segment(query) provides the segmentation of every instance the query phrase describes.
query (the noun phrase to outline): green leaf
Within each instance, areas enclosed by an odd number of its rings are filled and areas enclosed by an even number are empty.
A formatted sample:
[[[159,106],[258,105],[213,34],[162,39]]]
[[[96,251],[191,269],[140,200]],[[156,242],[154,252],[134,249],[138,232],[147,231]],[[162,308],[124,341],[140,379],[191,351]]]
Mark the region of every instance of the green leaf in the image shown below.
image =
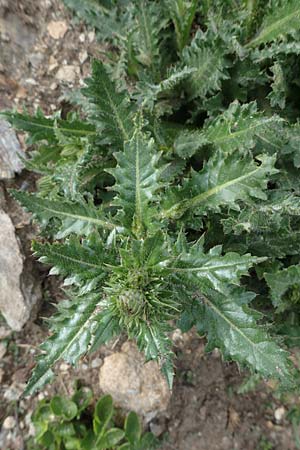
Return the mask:
[[[94,125],[78,120],[64,120],[57,118],[46,118],[39,108],[36,115],[32,116],[26,113],[19,113],[15,111],[9,111],[1,113],[12,125],[15,129],[27,132],[30,137],[28,144],[30,145],[39,141],[44,140],[51,142],[57,142],[56,129],[58,129],[67,136],[82,137],[94,136],[96,133]]]
[[[257,110],[256,102],[240,105],[238,101],[234,101],[225,112],[205,124],[202,134],[202,139],[206,143],[213,144],[216,148],[220,148],[224,152],[231,153],[235,150],[245,151],[254,147],[258,138],[265,142],[267,140],[274,140],[272,133],[274,129],[274,135],[278,127],[284,123],[283,119],[277,116],[266,116]]]
[[[96,317],[98,313],[99,305],[99,295],[96,296],[82,297],[72,300],[72,302],[63,302],[58,306],[59,314],[51,319],[53,334],[41,345],[41,349],[44,353],[39,356],[36,366],[25,390],[25,395],[30,395],[42,388],[45,383],[49,382],[53,375],[51,368],[59,359],[63,359],[72,364],[76,364],[81,355],[86,352],[90,343],[92,342],[93,332],[97,324]]]
[[[185,182],[183,188],[174,190],[173,194],[165,201],[165,206],[161,216],[175,219],[181,217],[189,208],[198,214],[203,214],[209,211],[219,211],[221,206],[227,206],[234,209],[239,210],[239,206],[238,201],[248,201],[252,198],[265,200],[267,196],[265,192],[269,175],[279,172],[274,167],[276,158],[272,156],[261,155],[256,158],[257,162],[248,154],[241,158],[237,152],[231,154],[225,157],[222,151],[218,151],[209,160],[200,172],[192,172],[191,178]]]
[[[258,33],[247,45],[247,47],[255,47],[281,38],[286,35],[294,32],[300,28],[300,6],[298,0],[285,0],[279,8],[276,4],[273,10],[265,17],[261,28]]]
[[[157,168],[159,156],[159,153],[155,152],[153,140],[139,131],[136,131],[132,139],[124,144],[124,152],[120,152],[115,155],[118,163],[117,167],[108,171],[117,179],[113,189],[119,193],[114,202],[115,205],[122,208],[124,212],[124,222],[128,228],[132,229],[136,235],[140,235],[147,225],[149,218],[148,206],[150,202],[154,200],[155,191],[159,188],[160,169]]]
[[[78,415],[80,415],[90,404],[93,398],[93,393],[91,389],[87,387],[81,387],[80,389],[76,390],[75,394],[72,396],[72,400],[77,406],[78,411]]]
[[[141,433],[142,433],[140,422],[138,417],[136,413],[134,412],[130,412],[127,416],[125,422],[125,435],[129,442],[133,446],[138,443],[141,437]]]
[[[227,284],[234,284],[239,285],[240,277],[248,274],[248,270],[255,264],[264,261],[264,258],[258,258],[249,254],[241,255],[231,252],[222,255],[222,246],[217,246],[210,249],[208,253],[203,252],[204,239],[200,239],[197,243],[190,247],[188,252],[180,254],[172,266],[166,269],[178,276],[179,278],[183,277],[191,282],[197,282],[198,286],[203,283],[221,292]]]
[[[108,75],[102,62],[94,60],[92,64],[92,77],[86,80],[87,87],[82,89],[82,93],[89,99],[90,103],[94,104],[90,117],[95,123],[97,127],[105,136],[105,141],[117,146],[122,146],[124,141],[130,139],[133,129],[132,121],[133,115],[133,109],[127,96],[123,93],[117,92],[116,87]]]
[[[207,331],[208,347],[210,350],[216,347],[220,348],[225,357],[229,357],[239,363],[246,364],[263,376],[269,378],[269,377],[281,380],[283,384],[292,385],[293,381],[290,370],[290,363],[287,352],[277,346],[276,342],[270,338],[265,331],[265,327],[258,326],[256,321],[260,316],[257,312],[251,309],[246,304],[240,304],[240,288],[230,292],[227,296],[208,289],[204,295],[200,295],[199,300],[203,305],[203,315],[201,319],[201,326]]]
[[[195,154],[200,148],[209,143],[205,135],[206,134],[199,130],[188,130],[186,129],[179,132],[178,136],[174,139],[174,151],[179,157],[184,159],[189,158]]]
[[[106,434],[104,439],[106,444],[106,446],[110,448],[115,446],[116,445],[124,438],[125,434],[123,430],[116,428],[110,428],[112,429],[108,430]]]
[[[296,265],[292,265],[282,270],[279,270],[273,273],[265,273],[265,279],[270,289],[271,293],[271,298],[273,303],[276,308],[278,308],[278,312],[284,311],[295,304],[300,304],[300,266]]]
[[[113,407],[113,401],[111,395],[105,395],[96,403],[93,420],[94,431],[96,435],[102,435],[108,424],[112,418],[114,410]]]
[[[198,5],[198,1],[196,0],[189,1],[183,0],[164,0],[165,5],[173,23],[175,29],[177,45],[178,52],[181,52],[188,42],[190,37],[191,30],[197,9]]]
[[[152,323],[141,323],[138,330],[133,329],[136,333],[133,332],[131,337],[136,338],[139,349],[144,352],[146,360],[158,360],[162,372],[166,378],[169,386],[172,390],[174,376],[173,355],[171,348],[172,344],[169,338],[166,334],[167,331],[170,331],[169,327],[164,324],[155,323],[153,320]]]
[[[42,244],[37,242],[33,242],[32,247],[36,257],[39,257],[39,261],[52,266],[50,274],[60,274],[66,276],[75,276],[78,281],[91,279],[105,275],[104,261],[105,259],[105,252],[104,247],[101,243],[100,238],[95,236],[95,239],[84,240],[82,244],[77,238],[72,237],[63,244],[59,243],[48,243]]]
[[[153,4],[145,1],[146,0],[135,0],[135,18],[137,25],[134,36],[134,40],[136,44],[137,52],[136,58],[140,63],[148,68],[153,80],[157,79],[160,60],[159,59],[160,54],[159,37],[160,31],[163,25],[162,18],[160,14],[160,7],[158,3]]]
[[[274,107],[278,106],[282,109],[284,109],[286,105],[286,99],[288,91],[287,81],[285,75],[282,65],[278,62],[275,62],[273,66],[269,69],[273,72],[272,82],[273,81],[271,85],[272,89],[268,96],[271,106]]]
[[[183,49],[182,56],[183,64],[188,67],[196,69],[196,72],[192,73],[185,83],[185,87],[188,94],[189,100],[191,100],[199,97],[202,98],[221,89],[221,82],[229,77],[226,69],[229,65],[225,58],[225,52],[220,42],[210,41],[202,32],[197,31],[190,46]]]
[[[72,401],[64,397],[59,396],[55,396],[51,398],[50,406],[52,410],[55,415],[61,417],[66,420],[70,421],[75,418],[76,414],[77,416],[78,410],[76,405],[77,404]]]
[[[88,235],[99,228],[112,231],[115,230],[120,230],[121,228],[111,222],[105,217],[100,208],[96,208],[94,205],[85,203],[74,203],[57,200],[58,201],[50,201],[46,199],[38,197],[34,194],[25,193],[25,192],[12,190],[11,192],[15,199],[21,203],[24,208],[33,213],[34,217],[43,225],[47,224],[51,218],[57,218],[61,220],[61,224],[60,231],[55,235],[59,239],[63,238],[72,233]]]

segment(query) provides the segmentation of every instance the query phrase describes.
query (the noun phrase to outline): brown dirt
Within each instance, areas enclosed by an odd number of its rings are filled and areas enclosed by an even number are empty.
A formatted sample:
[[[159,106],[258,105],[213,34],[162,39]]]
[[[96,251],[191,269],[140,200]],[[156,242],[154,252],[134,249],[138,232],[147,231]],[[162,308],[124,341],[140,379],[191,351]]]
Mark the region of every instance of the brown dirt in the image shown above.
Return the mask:
[[[178,334],[176,343],[177,363],[177,376],[171,402],[166,414],[151,423],[150,427],[155,433],[164,437],[163,450],[296,450],[291,425],[285,417],[277,423],[274,414],[277,407],[284,406],[286,411],[297,399],[277,395],[272,385],[261,384],[255,392],[241,395],[236,392],[243,379],[235,364],[223,363],[217,351],[207,356],[204,351],[204,341],[192,332],[184,336]],[[94,57],[100,56],[100,47],[93,34],[81,24],[74,24],[59,0],[0,0],[0,110],[15,107],[20,109],[24,104],[31,112],[39,106],[47,113],[67,107],[63,99],[64,91],[80,85],[81,81],[89,72],[89,60],[80,63],[81,55],[85,52]],[[98,384],[99,367],[90,368],[95,360],[100,364],[102,359],[113,351],[113,346],[104,347],[96,354],[81,361],[78,368],[74,370],[64,363],[60,363],[59,378],[36,397],[20,400],[20,395],[34,363],[38,344],[47,336],[47,331],[40,318],[34,323],[28,324],[22,332],[6,335],[5,326],[0,328],[0,343],[7,345],[5,354],[0,360],[0,423],[9,415],[15,415],[18,426],[12,431],[0,431],[0,447],[6,450],[18,450],[26,448],[24,441],[32,430],[30,426],[30,415],[38,400],[55,392],[70,393],[75,379],[80,378],[92,387],[96,397],[100,395]],[[49,301],[58,300],[62,297],[58,280],[47,278],[45,269],[37,266],[44,288],[44,302],[40,317],[49,314]],[[48,28],[49,22],[63,20],[68,27],[64,37],[55,40],[49,36]],[[73,83],[61,82],[55,76],[62,65],[76,66],[76,77]],[[21,237],[28,249],[32,230],[25,228]],[[26,172],[16,182],[35,182]],[[7,205],[13,216],[19,215],[12,207]]]

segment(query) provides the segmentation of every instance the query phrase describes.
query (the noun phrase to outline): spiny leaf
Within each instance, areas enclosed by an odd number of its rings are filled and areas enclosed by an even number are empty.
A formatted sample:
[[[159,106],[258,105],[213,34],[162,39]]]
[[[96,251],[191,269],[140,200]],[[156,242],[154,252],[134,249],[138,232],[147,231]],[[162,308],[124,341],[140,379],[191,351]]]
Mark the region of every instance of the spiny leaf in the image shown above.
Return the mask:
[[[37,390],[41,389],[45,383],[49,382],[53,375],[52,368],[59,359],[63,359],[74,365],[78,360],[87,350],[92,338],[92,334],[97,324],[96,319],[96,315],[98,311],[99,296],[91,296],[82,300],[82,298],[74,300],[60,305],[60,315],[53,319],[53,324],[54,334],[40,346],[45,353],[40,356],[31,378],[28,383],[25,391],[25,395],[31,395]]]
[[[100,61],[94,60],[92,64],[92,77],[86,80],[87,87],[82,90],[83,94],[95,105],[90,116],[100,131],[105,133],[105,137],[104,141],[108,140],[108,142],[115,145],[122,146],[123,142],[131,137],[133,129],[132,122],[133,109],[126,94],[117,92],[114,84],[108,75],[104,65]]]
[[[210,41],[204,34],[198,31],[189,47],[185,47],[182,53],[182,59],[184,64],[188,67],[197,69],[186,81],[185,86],[190,100],[194,99],[198,97],[203,98],[207,95],[215,92],[221,88],[221,82],[229,77],[228,76],[226,69],[229,65],[225,58],[225,51],[222,47],[222,43],[218,42]]]
[[[168,12],[174,25],[176,35],[177,47],[178,51],[181,52],[188,42],[190,38],[190,34],[192,25],[194,20],[198,5],[198,1],[196,0],[189,1],[183,0],[164,0]]]
[[[300,28],[300,5],[298,0],[285,0],[280,7],[275,6],[273,11],[266,15],[260,30],[257,35],[247,45],[247,47],[253,47],[270,42],[283,37],[284,35],[292,33]]]
[[[166,333],[170,328],[158,323],[147,324],[146,322],[140,324],[139,331],[137,336],[131,336],[136,338],[139,349],[144,352],[146,360],[158,360],[163,374],[166,376],[170,389],[172,389],[174,376],[174,371],[173,360],[174,356],[172,350],[171,351],[172,344]]]
[[[292,265],[282,270],[279,270],[273,273],[266,273],[265,276],[266,281],[270,289],[272,301],[275,307],[278,308],[278,312],[284,311],[286,309],[294,303],[299,304],[300,302],[300,266]],[[291,290],[289,297],[284,302],[284,296],[287,295],[289,290]]]
[[[249,269],[254,265],[265,260],[262,258],[258,258],[249,254],[241,255],[231,252],[222,255],[222,246],[217,246],[210,249],[208,253],[205,253],[203,248],[204,240],[202,239],[191,247],[188,252],[180,254],[172,266],[166,269],[180,278],[188,279],[192,284],[196,279],[198,285],[201,286],[201,282],[221,292],[222,292],[226,283],[239,285],[241,275],[247,275]]]
[[[276,132],[277,127],[283,124],[284,120],[277,116],[266,116],[257,110],[256,102],[241,105],[235,100],[226,111],[212,120],[207,122],[204,127],[202,137],[203,140],[212,144],[216,147],[221,149],[225,152],[230,153],[237,149],[241,151],[253,148],[258,138],[264,141],[269,140],[272,142],[272,131]]]
[[[100,276],[103,277],[106,272],[104,263],[109,261],[106,257],[104,247],[101,243],[99,236],[95,235],[86,240],[81,243],[77,238],[72,237],[64,243],[45,243],[33,242],[32,247],[35,256],[39,257],[39,261],[52,266],[50,274],[60,274],[66,276],[73,277],[79,281],[84,280],[95,279]]]
[[[18,191],[11,191],[15,199],[19,201],[28,211],[33,213],[34,217],[42,224],[47,224],[51,218],[59,218],[61,221],[60,231],[55,236],[60,239],[72,233],[88,235],[98,228],[112,231],[120,230],[120,227],[110,222],[104,215],[99,208],[86,203],[75,203],[58,201],[50,201],[46,199],[38,197],[36,195]]]
[[[153,140],[144,135],[140,131],[136,131],[132,139],[124,144],[124,152],[120,152],[116,154],[118,165],[115,169],[108,170],[117,179],[113,189],[119,192],[113,203],[123,209],[125,216],[125,224],[130,228],[139,236],[146,225],[147,219],[149,202],[153,201],[154,195],[159,186],[160,171],[157,167],[159,157],[159,153],[155,152]]]
[[[235,290],[232,290],[227,296],[208,289],[205,294],[198,297],[203,306],[203,315],[199,322],[199,326],[207,332],[208,345],[208,349],[211,350],[216,347],[220,348],[225,357],[229,357],[237,362],[242,364],[246,363],[253,370],[268,378],[273,378],[278,379],[287,386],[291,387],[294,381],[291,375],[290,368],[291,364],[288,358],[288,353],[276,345],[276,342],[270,338],[263,327],[256,324],[261,315],[251,309],[246,305],[239,302],[240,292],[240,287]]]
[[[44,140],[51,142],[57,142],[56,132],[55,134],[56,127],[67,136],[82,137],[94,136],[96,134],[94,125],[81,121],[78,119],[68,120],[64,120],[57,118],[49,118],[45,117],[40,108],[34,116],[25,113],[19,113],[15,111],[1,113],[13,126],[16,129],[24,131],[28,133],[30,137],[28,140],[28,144],[30,145],[39,141]]]
[[[238,200],[248,201],[252,198],[263,199],[267,198],[266,193],[264,191],[267,187],[268,178],[270,175],[278,172],[274,167],[276,157],[263,155],[256,158],[258,162],[257,164],[250,155],[246,155],[241,159],[236,152],[229,155],[225,158],[223,152],[218,151],[209,160],[200,172],[193,172],[190,179],[184,184],[183,188],[175,191],[173,196],[166,200],[164,209],[162,213],[162,217],[177,218],[183,215],[189,208],[198,214],[203,214],[210,210],[219,211],[221,206],[228,206],[234,209],[239,209]]]

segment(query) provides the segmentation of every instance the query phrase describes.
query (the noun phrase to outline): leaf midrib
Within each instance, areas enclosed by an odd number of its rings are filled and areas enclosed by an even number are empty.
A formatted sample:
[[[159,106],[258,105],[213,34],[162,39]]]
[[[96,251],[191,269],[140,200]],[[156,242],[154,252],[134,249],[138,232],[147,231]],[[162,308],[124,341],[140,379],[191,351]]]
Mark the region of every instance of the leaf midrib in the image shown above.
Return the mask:
[[[269,34],[273,32],[279,25],[279,27],[283,25],[290,20],[294,16],[296,16],[300,14],[300,8],[283,18],[278,20],[274,23],[268,26],[266,26],[266,28],[260,32],[258,36],[251,40],[246,46],[246,47],[250,47],[257,44],[258,43],[264,43],[264,38]]]
[[[162,217],[172,217],[173,212],[182,214],[188,209],[194,206],[196,206],[200,203],[206,200],[210,197],[233,185],[238,183],[250,177],[256,173],[261,169],[261,165],[254,170],[246,174],[228,181],[220,185],[214,187],[205,192],[201,193],[189,200],[184,200],[174,205],[166,211],[163,211],[161,214]]]

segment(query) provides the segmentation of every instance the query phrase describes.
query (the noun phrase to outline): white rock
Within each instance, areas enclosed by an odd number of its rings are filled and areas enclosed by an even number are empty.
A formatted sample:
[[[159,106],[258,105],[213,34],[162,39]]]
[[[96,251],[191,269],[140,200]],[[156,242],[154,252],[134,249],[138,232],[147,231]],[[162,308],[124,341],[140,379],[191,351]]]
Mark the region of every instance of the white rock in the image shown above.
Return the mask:
[[[82,43],[86,42],[85,41],[85,34],[83,33],[82,32],[79,36],[79,41]]]
[[[280,407],[278,407],[274,412],[274,416],[277,422],[281,422],[283,419],[285,415],[286,411],[284,407],[282,406]]]
[[[11,386],[8,387],[5,391],[3,396],[4,398],[5,399],[10,402],[19,400],[19,399],[24,391],[25,387],[25,385],[26,384],[13,382]]]
[[[64,81],[70,83],[74,83],[76,80],[76,76],[80,74],[80,70],[78,66],[70,65],[64,65],[66,66],[61,66],[56,74],[56,78],[61,81]]]
[[[53,39],[57,40],[63,38],[68,29],[68,26],[66,22],[64,21],[52,21],[48,24],[47,29],[47,30],[49,34]]]
[[[9,430],[13,429],[16,425],[16,421],[14,417],[13,416],[10,416],[6,417],[6,418],[3,423],[3,428],[7,430]]]
[[[19,142],[14,131],[8,122],[4,120],[0,120],[0,179],[7,179],[14,178],[14,173],[20,173],[24,166],[24,165],[19,156],[19,155],[23,153]]]
[[[91,363],[91,368],[97,368],[101,366],[103,362],[101,358],[97,357],[98,358],[93,359]]]
[[[159,413],[166,410],[170,397],[170,392],[166,380],[163,376],[156,362],[152,361],[145,363],[144,357],[138,350],[136,345],[131,342],[127,342],[122,347],[122,351],[106,357],[100,370],[99,381],[101,390],[107,394],[111,394],[114,399],[116,405],[127,410],[132,410],[144,417],[146,421],[149,421]]]
[[[91,44],[95,39],[95,31],[90,31],[88,34],[88,39]]]
[[[88,54],[86,50],[84,50],[80,52],[78,56],[78,58],[81,64],[83,64],[88,58]]]
[[[24,269],[24,259],[20,249],[18,241],[16,237],[13,224],[9,216],[0,208],[0,262],[0,310],[9,325],[13,330],[20,331],[23,326],[30,317],[32,312],[36,309],[41,296],[41,290],[33,276],[28,263]],[[26,274],[23,273],[26,269]]]
[[[4,343],[0,342],[0,361],[5,355],[7,350],[7,346]]]

